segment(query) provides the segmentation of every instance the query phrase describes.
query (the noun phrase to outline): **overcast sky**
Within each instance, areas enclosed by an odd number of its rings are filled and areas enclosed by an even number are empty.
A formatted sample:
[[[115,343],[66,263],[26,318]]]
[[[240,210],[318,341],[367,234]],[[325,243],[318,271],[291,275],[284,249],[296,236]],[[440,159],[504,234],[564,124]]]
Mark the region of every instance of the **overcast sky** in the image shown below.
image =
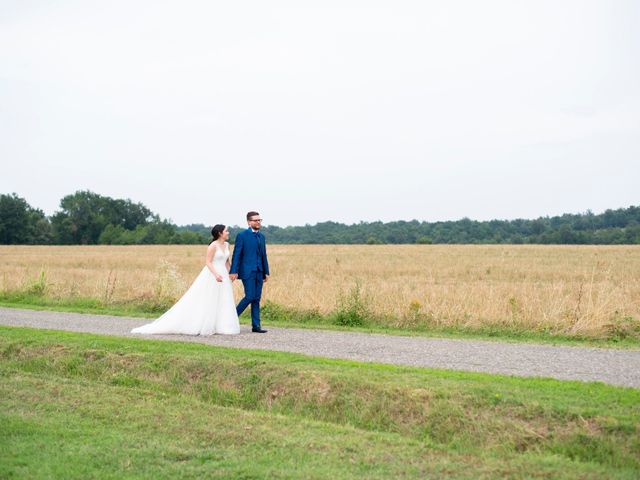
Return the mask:
[[[258,208],[267,224],[285,226],[331,220],[349,223],[364,221],[525,218],[640,205],[640,2],[610,0],[394,1],[180,1],[0,0],[0,193],[16,192],[32,205],[52,215],[63,196],[84,188],[116,198],[129,198],[178,223],[243,224],[245,211]]]

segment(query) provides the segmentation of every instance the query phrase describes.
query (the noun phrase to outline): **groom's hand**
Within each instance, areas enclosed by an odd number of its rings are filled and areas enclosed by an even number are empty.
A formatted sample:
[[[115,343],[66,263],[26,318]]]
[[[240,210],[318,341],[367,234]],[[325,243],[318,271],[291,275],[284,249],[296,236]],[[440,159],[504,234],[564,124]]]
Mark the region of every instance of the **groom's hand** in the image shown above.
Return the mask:
[[[238,274],[230,274],[229,276],[232,282],[236,280],[238,278]]]
[[[264,280],[262,280],[266,283],[268,281],[269,277],[269,275],[265,275]]]

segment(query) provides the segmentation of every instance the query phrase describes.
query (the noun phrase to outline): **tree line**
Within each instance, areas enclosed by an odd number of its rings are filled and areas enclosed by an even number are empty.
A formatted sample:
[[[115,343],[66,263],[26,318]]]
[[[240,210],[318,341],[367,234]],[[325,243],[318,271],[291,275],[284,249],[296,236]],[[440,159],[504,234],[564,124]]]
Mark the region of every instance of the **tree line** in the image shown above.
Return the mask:
[[[263,231],[269,242],[275,244],[541,244],[640,244],[640,205],[596,213],[590,212],[532,219],[476,221],[465,218],[456,221],[430,222],[418,221],[366,222],[350,225],[330,221],[312,225],[281,227],[265,226]],[[104,244],[122,245],[139,244],[206,244],[210,239],[210,226],[199,224],[178,226],[152,212],[141,203],[135,203],[128,199],[115,199],[88,191],[78,191],[61,199],[59,210],[49,217],[39,209],[31,207],[26,200],[14,194],[0,194],[0,244],[51,244],[64,245],[83,244],[87,245]],[[245,226],[230,226],[232,241],[235,236]]]
[[[79,245],[113,244],[117,245],[132,244],[198,244],[206,242],[206,238],[197,233],[187,230],[179,231],[177,227],[168,221],[162,219],[141,203],[135,203],[128,199],[115,199],[88,191],[79,191],[64,197],[60,202],[60,209],[48,218],[42,210],[31,207],[25,200],[14,193],[10,195],[0,194],[0,244],[36,244]]]

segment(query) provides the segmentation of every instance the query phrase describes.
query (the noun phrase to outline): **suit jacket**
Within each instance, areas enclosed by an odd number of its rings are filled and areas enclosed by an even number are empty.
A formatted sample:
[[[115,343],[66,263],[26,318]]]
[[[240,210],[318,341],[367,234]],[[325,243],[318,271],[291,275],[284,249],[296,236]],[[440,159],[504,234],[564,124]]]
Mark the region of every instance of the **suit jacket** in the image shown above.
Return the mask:
[[[245,279],[249,277],[252,272],[257,271],[262,273],[263,278],[269,274],[269,268],[266,250],[266,241],[264,235],[259,231],[256,235],[250,227],[237,235],[234,246],[230,274],[238,274],[239,279]]]

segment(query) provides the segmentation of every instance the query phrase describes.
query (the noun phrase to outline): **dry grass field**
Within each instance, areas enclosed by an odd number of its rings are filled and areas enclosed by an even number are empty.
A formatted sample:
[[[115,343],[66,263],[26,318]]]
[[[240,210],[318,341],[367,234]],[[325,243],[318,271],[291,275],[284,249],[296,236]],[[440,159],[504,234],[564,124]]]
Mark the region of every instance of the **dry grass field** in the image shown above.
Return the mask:
[[[419,328],[427,326],[502,327],[571,334],[599,335],[630,323],[637,326],[640,316],[640,246],[507,246],[381,245],[377,246],[315,245],[270,245],[269,252],[272,278],[265,288],[264,299],[285,307],[328,314],[359,288],[364,304],[376,323],[399,328]],[[46,288],[42,294],[56,298],[93,297],[105,303],[132,302],[156,298],[171,301],[180,296],[203,266],[205,246],[0,246],[0,291],[32,289],[43,271]],[[241,294],[241,283],[236,282],[236,295]]]

